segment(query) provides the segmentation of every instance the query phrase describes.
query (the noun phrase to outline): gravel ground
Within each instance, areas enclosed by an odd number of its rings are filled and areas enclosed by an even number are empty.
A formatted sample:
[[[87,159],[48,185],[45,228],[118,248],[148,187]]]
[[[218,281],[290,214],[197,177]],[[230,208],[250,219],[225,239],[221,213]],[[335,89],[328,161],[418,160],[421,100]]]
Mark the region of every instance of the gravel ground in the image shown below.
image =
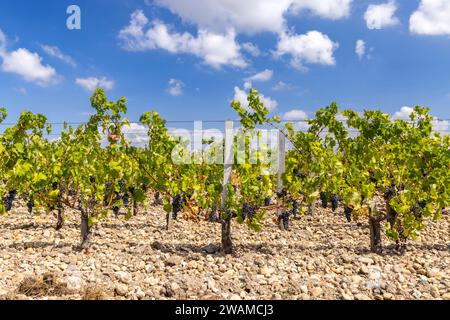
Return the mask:
[[[408,243],[406,252],[399,254],[387,239],[383,237],[384,253],[378,256],[369,252],[369,230],[366,223],[347,223],[341,209],[335,214],[328,210],[317,208],[315,217],[305,216],[291,222],[290,231],[281,231],[269,218],[261,233],[252,232],[245,226],[233,222],[232,232],[235,251],[233,255],[223,255],[220,251],[220,224],[204,222],[176,221],[170,231],[165,230],[165,215],[161,207],[152,207],[128,221],[112,216],[107,221],[99,223],[94,229],[91,248],[83,253],[76,250],[79,239],[79,212],[69,212],[65,227],[60,232],[53,229],[57,219],[52,215],[30,216],[20,209],[8,216],[0,217],[0,299],[183,299],[372,299],[450,299],[450,214],[445,213],[439,222],[429,223],[416,241]],[[51,286],[54,281],[60,282],[68,290],[42,292],[22,289],[29,280],[40,276],[42,283]],[[41,277],[49,273],[55,278],[49,282]]]

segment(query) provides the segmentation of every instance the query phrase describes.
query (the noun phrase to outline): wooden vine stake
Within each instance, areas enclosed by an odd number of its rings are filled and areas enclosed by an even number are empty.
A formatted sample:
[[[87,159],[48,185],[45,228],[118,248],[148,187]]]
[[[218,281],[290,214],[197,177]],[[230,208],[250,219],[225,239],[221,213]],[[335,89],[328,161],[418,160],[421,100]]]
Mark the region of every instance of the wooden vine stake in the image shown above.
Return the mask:
[[[233,146],[234,138],[233,125],[234,125],[233,121],[226,121],[225,126],[225,135],[224,158],[224,173],[222,187],[223,187],[222,196],[222,212],[221,226],[222,248],[225,254],[232,254],[231,224],[231,219],[232,217],[226,206],[227,192],[227,186],[230,180],[232,171],[232,167],[234,160],[234,153]]]
[[[278,165],[277,172],[277,192],[280,193],[283,189],[284,188],[282,178],[283,173],[284,175],[285,169],[285,152],[286,138],[284,134],[280,131],[278,133],[278,156],[277,161]],[[280,229],[285,230],[282,218],[281,217],[282,212],[277,207],[277,211],[278,221]]]

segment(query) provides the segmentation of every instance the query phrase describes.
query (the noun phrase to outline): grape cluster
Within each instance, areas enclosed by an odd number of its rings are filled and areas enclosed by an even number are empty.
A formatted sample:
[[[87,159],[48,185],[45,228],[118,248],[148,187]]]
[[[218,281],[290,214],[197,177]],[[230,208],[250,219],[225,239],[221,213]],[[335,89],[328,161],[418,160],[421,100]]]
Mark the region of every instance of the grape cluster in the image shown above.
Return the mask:
[[[330,199],[332,207],[332,211],[335,212],[339,205],[339,199],[337,195],[332,195]]]
[[[279,198],[283,198],[287,196],[287,192],[286,188],[284,188],[279,192],[277,192],[277,197]]]
[[[295,168],[294,170],[293,168],[293,173],[295,177],[302,179],[302,180],[306,178],[306,174],[305,173],[300,171],[299,169]]]
[[[126,193],[122,196],[123,205],[126,207],[130,206],[129,205],[129,195],[130,194]]]
[[[344,213],[346,218],[348,222],[351,222],[352,220],[352,214],[353,210],[350,207],[346,206],[344,208]]]
[[[283,227],[286,230],[290,229],[289,228],[289,226],[290,212],[288,211],[284,212],[283,211],[280,215],[281,223],[282,221]]]
[[[77,193],[75,189],[71,188],[68,192],[69,196],[73,197],[76,196]]]
[[[422,200],[421,201],[417,201],[419,202],[411,209],[411,211],[416,218],[417,219],[421,219],[422,217],[423,211],[426,207],[427,204],[426,201]]]
[[[269,206],[271,203],[271,198],[272,197],[268,196],[264,199],[264,206]]]
[[[421,209],[425,209],[427,205],[427,202],[424,200],[420,200],[419,202],[418,200],[418,205]]]
[[[16,190],[13,190],[9,191],[8,195],[3,197],[2,199],[5,206],[7,212],[11,211],[13,204],[14,201],[16,197],[17,193],[17,191]]]
[[[124,192],[123,191],[123,189],[125,185],[125,179],[123,178],[118,182],[120,189],[120,193]]]
[[[242,218],[244,221],[247,217],[250,220],[252,220],[256,213],[256,207],[246,202],[244,202],[242,208]]]
[[[395,194],[395,185],[391,185],[389,188],[388,187],[384,193],[384,198],[389,200],[393,198]]]
[[[327,208],[328,206],[328,201],[327,196],[325,192],[321,191],[320,194],[320,198],[322,205],[323,208]]]
[[[176,221],[178,213],[181,212],[183,205],[184,201],[181,195],[179,194],[173,198],[172,205],[172,207],[173,217]]]

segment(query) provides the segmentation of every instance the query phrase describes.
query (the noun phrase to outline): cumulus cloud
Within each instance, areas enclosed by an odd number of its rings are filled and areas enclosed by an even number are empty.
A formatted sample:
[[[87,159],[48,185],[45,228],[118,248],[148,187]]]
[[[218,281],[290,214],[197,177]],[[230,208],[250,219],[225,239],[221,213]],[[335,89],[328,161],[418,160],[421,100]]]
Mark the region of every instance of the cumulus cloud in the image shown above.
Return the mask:
[[[283,33],[280,38],[277,47],[276,56],[280,56],[287,55],[291,56],[291,65],[298,69],[305,69],[305,64],[335,65],[334,51],[338,48],[339,44],[334,42],[326,35],[318,31],[309,31],[307,34],[298,35]]]
[[[247,67],[247,63],[240,53],[241,46],[235,40],[236,35],[233,30],[229,30],[222,34],[215,33],[205,29],[199,29],[196,36],[187,32],[179,33],[172,31],[167,25],[162,22],[157,20],[150,22],[141,10],[137,10],[132,14],[130,24],[119,32],[119,38],[122,42],[123,48],[130,51],[143,51],[161,49],[174,54],[179,53],[194,55],[202,59],[204,63],[218,69],[225,65],[241,68]]]
[[[450,126],[450,125],[449,121],[445,120],[439,120],[436,116],[432,122],[433,127],[433,131],[438,132],[444,133],[449,130]],[[412,112],[413,113],[414,109],[410,107],[406,106],[404,106],[398,111],[394,113],[393,118],[395,120],[406,120],[406,121],[410,120],[410,116]]]
[[[258,73],[245,79],[246,81],[251,82],[265,82],[271,80],[273,75],[273,70],[265,69],[265,70]]]
[[[450,35],[450,1],[446,0],[421,0],[420,7],[410,16],[410,32],[415,34],[426,35]]]
[[[309,125],[306,120],[308,120],[308,116],[306,112],[302,110],[298,109],[294,109],[289,111],[282,115],[281,119],[286,121],[293,122],[294,126],[294,129],[304,131],[308,130],[309,126]]]
[[[382,28],[396,25],[400,23],[399,19],[395,15],[397,8],[396,2],[392,0],[386,3],[377,5],[373,4],[369,5],[365,13],[364,17],[368,28],[371,29],[382,29]]]
[[[114,82],[104,77],[100,78],[94,77],[90,77],[86,78],[76,78],[75,83],[86,90],[90,92],[94,91],[97,87],[99,87],[105,90],[109,90],[113,89],[114,85]]]
[[[361,59],[364,57],[366,50],[366,45],[364,40],[357,40],[356,45],[355,51],[360,60]]]
[[[241,106],[247,110],[249,110],[249,105],[247,99],[248,95],[247,92],[243,90],[236,86],[234,89],[234,100],[240,102]],[[260,100],[264,105],[267,109],[271,111],[277,108],[278,104],[278,102],[269,97],[263,96],[265,95],[260,94],[259,96]]]
[[[335,20],[346,18],[350,15],[351,7],[353,0],[320,0],[322,1],[314,0],[294,0],[292,7],[294,13],[304,10],[311,12],[311,13],[320,17]]]
[[[73,67],[76,67],[76,63],[72,57],[61,52],[61,51],[57,46],[41,45],[41,48],[49,55],[56,58]]]
[[[0,29],[0,57],[2,60],[1,70],[8,73],[13,73],[22,77],[25,81],[37,83],[39,85],[45,86],[57,82],[57,74],[55,69],[49,65],[45,65],[42,63],[42,59],[37,53],[33,53],[24,48],[20,48],[14,51],[7,51],[7,39],[5,34]]]
[[[203,28],[217,32],[223,32],[227,30],[231,27],[239,33],[252,34],[263,32],[271,32],[280,33],[285,29],[286,25],[285,15],[297,15],[307,12],[313,15],[328,19],[334,20],[344,18],[349,16],[351,9],[352,0],[249,0],[244,1],[238,0],[156,0],[156,3],[168,9],[173,13],[179,16],[183,21],[193,24],[202,29]]]
[[[42,64],[42,58],[37,53],[33,53],[24,48],[20,48],[14,51],[2,53],[0,56],[3,60],[2,69],[5,72],[18,74],[28,82],[34,82],[40,85],[47,85],[56,80],[56,72],[54,68],[48,65]]]
[[[174,79],[170,79],[169,82],[169,86],[167,90],[168,93],[173,96],[179,96],[183,94],[183,89],[185,85],[181,80]]]

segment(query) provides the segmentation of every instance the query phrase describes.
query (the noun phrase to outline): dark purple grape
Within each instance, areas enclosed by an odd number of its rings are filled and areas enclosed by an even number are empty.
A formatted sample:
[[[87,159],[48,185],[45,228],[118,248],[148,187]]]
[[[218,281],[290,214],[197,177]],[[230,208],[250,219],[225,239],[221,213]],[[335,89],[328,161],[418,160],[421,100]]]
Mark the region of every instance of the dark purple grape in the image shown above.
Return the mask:
[[[350,207],[346,206],[344,208],[344,213],[346,218],[348,222],[351,222],[352,220],[352,214],[353,210]]]
[[[283,211],[280,215],[280,216],[283,226],[284,229],[287,230],[289,229],[289,224],[290,212],[288,211],[284,212]]]
[[[126,207],[130,206],[129,205],[129,194],[127,193],[125,193],[122,198],[123,204]]]
[[[283,198],[287,196],[287,192],[286,188],[284,188],[279,192],[277,192],[277,197],[279,198]]]
[[[30,198],[27,203],[26,205],[27,205],[28,212],[31,214],[35,205],[34,199],[32,198]]]
[[[271,203],[271,198],[272,197],[268,196],[264,199],[264,204],[265,206],[269,206]]]
[[[339,205],[339,199],[337,195],[332,195],[330,199],[332,206],[332,211],[335,212]]]
[[[173,217],[176,221],[178,213],[181,212],[183,205],[183,199],[181,195],[179,194],[174,197],[172,203],[172,209]]]

